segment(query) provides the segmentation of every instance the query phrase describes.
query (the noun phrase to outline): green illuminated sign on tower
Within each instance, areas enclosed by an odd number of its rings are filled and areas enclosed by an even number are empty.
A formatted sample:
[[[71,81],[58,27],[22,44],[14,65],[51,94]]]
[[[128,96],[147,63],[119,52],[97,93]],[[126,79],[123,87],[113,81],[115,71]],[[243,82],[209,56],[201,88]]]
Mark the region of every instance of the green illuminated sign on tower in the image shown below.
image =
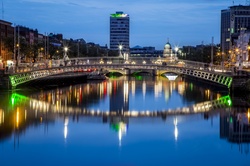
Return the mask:
[[[116,18],[127,17],[128,15],[129,14],[119,13],[118,12],[114,14],[111,14],[111,17]]]

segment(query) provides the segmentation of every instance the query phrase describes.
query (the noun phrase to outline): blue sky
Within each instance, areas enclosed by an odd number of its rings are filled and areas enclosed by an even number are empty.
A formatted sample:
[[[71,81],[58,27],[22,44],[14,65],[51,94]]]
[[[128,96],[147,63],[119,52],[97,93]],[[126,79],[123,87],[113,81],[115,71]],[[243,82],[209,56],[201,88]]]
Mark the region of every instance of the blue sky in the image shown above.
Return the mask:
[[[193,45],[197,45],[202,43],[207,44],[211,43],[212,35],[216,43],[220,43],[220,11],[227,8],[233,4],[233,0],[0,0],[3,6],[0,19],[3,19],[17,25],[22,25],[34,29],[38,29],[39,33],[62,33],[64,37],[73,39],[82,38],[89,42],[93,42],[102,45],[109,44],[109,15],[118,11],[122,11],[130,15],[130,48],[137,45],[144,46],[153,46],[157,49],[162,49],[169,38],[170,43],[174,46]],[[234,6],[240,4],[245,5],[247,0],[234,0]]]

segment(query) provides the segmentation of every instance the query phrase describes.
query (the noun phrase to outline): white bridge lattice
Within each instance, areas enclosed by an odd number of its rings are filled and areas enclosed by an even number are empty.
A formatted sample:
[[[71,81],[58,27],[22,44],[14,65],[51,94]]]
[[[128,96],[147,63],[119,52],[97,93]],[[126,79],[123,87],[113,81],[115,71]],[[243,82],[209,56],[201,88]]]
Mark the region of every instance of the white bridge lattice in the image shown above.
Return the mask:
[[[91,69],[96,69],[108,72],[109,71],[116,71],[121,73],[126,74],[137,71],[145,71],[150,72],[154,75],[160,75],[167,72],[172,72],[178,74],[182,74],[191,76],[208,81],[216,83],[225,87],[230,88],[232,81],[232,76],[225,74],[225,72],[215,72],[215,70],[209,70],[205,68],[203,63],[186,62],[185,66],[179,66],[176,64],[171,64],[165,65],[148,63],[146,64],[139,63],[133,64],[116,63],[108,64],[102,64],[95,62],[91,64],[73,64],[70,66],[50,67],[22,72],[14,73],[9,75],[10,82],[12,87],[15,87],[21,84],[37,79],[43,78],[49,76],[74,72],[82,70]]]

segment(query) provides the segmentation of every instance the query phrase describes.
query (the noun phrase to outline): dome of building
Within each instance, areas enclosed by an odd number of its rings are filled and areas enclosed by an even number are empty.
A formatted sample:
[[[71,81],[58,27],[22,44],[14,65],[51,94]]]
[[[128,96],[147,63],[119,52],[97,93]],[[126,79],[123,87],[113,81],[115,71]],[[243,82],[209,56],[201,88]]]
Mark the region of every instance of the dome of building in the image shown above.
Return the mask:
[[[172,52],[171,45],[169,42],[167,42],[164,47],[163,53],[163,57],[171,57],[172,56]]]
[[[167,42],[164,47],[164,51],[166,49],[171,49],[171,44],[168,42]]]

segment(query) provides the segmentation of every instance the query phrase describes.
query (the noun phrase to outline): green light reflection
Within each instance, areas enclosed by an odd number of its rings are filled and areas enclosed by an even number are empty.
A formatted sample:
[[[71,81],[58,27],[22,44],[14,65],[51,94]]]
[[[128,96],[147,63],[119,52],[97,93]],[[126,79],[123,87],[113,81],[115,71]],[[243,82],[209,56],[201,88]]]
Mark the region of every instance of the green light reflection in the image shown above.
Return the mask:
[[[10,100],[11,105],[13,106],[24,101],[30,99],[27,97],[16,93],[12,93]]]

